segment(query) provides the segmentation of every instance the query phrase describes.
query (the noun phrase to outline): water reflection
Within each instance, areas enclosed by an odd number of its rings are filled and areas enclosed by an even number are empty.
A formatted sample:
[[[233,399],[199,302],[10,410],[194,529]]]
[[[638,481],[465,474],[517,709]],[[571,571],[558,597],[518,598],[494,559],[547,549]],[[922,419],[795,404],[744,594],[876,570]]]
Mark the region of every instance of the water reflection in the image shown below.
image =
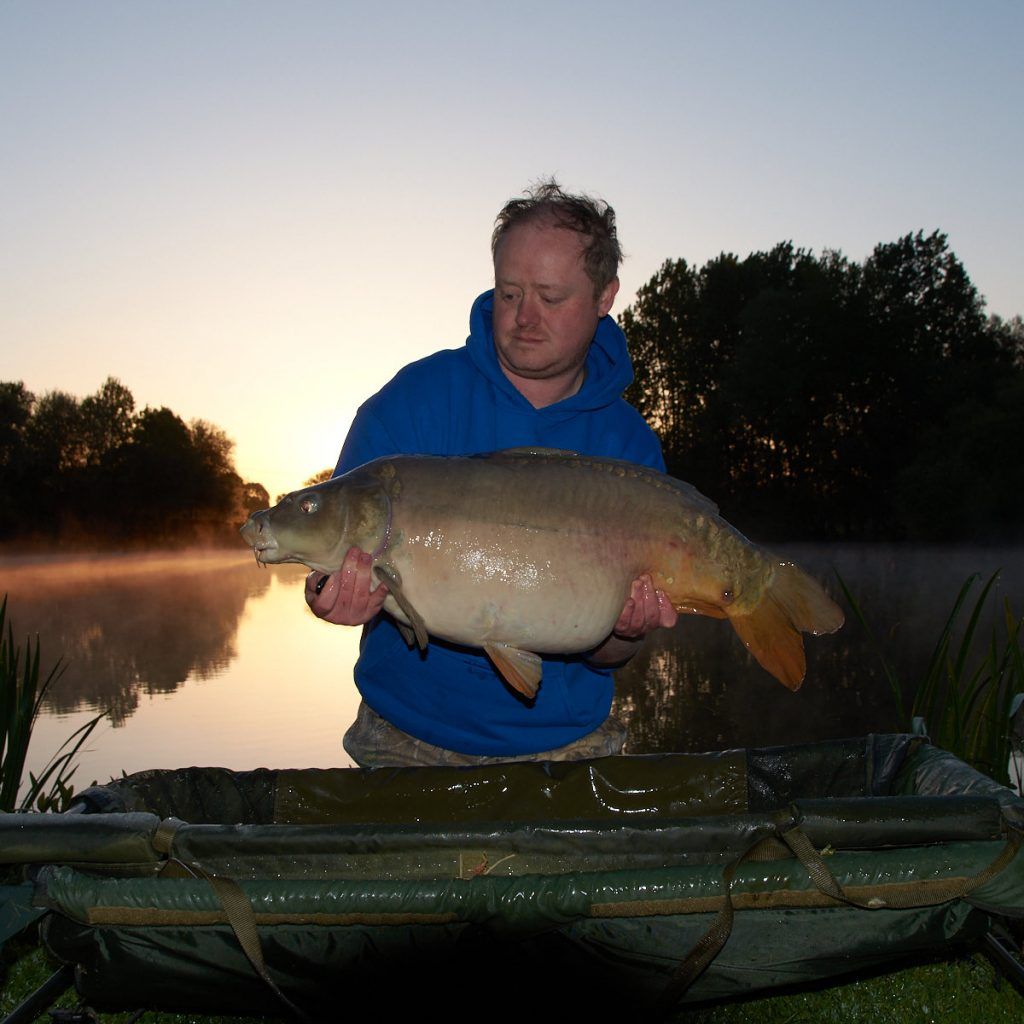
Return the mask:
[[[69,667],[54,688],[34,732],[26,770],[37,772],[68,734],[101,709],[111,714],[93,735],[74,781],[76,786],[149,767],[176,767],[195,764],[247,769],[262,766],[349,766],[339,740],[355,716],[358,699],[351,677],[358,646],[358,631],[322,624],[305,609],[301,589],[306,570],[294,565],[259,570],[245,550],[188,558],[160,556],[73,560],[55,558],[0,561],[0,592],[8,592],[16,637],[40,633],[45,671],[62,652]]]
[[[629,753],[716,749],[811,741],[900,728],[895,702],[876,663],[865,659],[863,647],[840,635],[807,642],[808,670],[804,688],[792,694],[748,656],[728,625],[703,619],[686,619],[670,637],[656,639],[619,676],[615,711],[629,723]]]
[[[0,570],[0,592],[7,592],[17,638],[38,633],[42,639],[44,657],[62,654],[68,668],[47,696],[46,710],[60,715],[82,708],[106,711],[113,725],[121,726],[138,707],[140,695],[173,692],[190,678],[205,680],[223,671],[237,655],[236,638],[239,621],[249,599],[264,594],[270,585],[269,574],[255,571],[251,560],[241,560],[235,553],[175,558],[161,555],[117,557],[74,561],[33,560],[5,565]]]
[[[640,753],[808,742],[903,728],[894,693],[861,627],[840,599],[847,613],[847,623],[836,635],[806,639],[807,675],[803,688],[793,695],[762,670],[744,650],[726,623],[686,616],[672,634],[659,637],[619,674],[615,711],[630,724],[629,752]],[[1006,596],[1019,616],[1024,605],[1024,550],[908,546],[852,545],[829,548],[790,545],[777,552],[810,570],[835,595],[840,594],[834,571],[841,573],[908,689],[904,702],[910,704],[914,680],[922,675],[961,585],[972,572],[981,573],[983,583],[995,570],[1001,570],[982,635],[988,637]],[[980,593],[980,583],[975,585],[967,608]]]
[[[109,722],[95,734],[75,784],[143,768],[207,764],[234,768],[348,765],[339,741],[359,702],[351,677],[359,631],[320,623],[304,607],[300,588],[306,570],[294,565],[260,571],[245,551],[186,558],[165,555],[71,560],[61,558],[0,560],[0,593],[8,592],[16,637],[40,633],[45,669],[62,653],[69,667],[50,695],[27,765],[35,772],[63,739],[97,710],[109,711]],[[751,660],[726,622],[686,616],[676,630],[657,638],[619,675],[615,710],[630,725],[629,753],[680,751],[811,741],[899,728],[895,700],[859,625],[848,615],[847,625],[835,636],[808,639],[808,676],[801,691],[791,694]],[[969,573],[1003,570],[992,611],[1009,595],[1018,614],[1024,604],[1024,549],[992,550],[852,546],[841,548],[787,548],[779,552],[807,567],[836,594],[833,566],[841,572],[908,681],[923,669],[960,586]]]

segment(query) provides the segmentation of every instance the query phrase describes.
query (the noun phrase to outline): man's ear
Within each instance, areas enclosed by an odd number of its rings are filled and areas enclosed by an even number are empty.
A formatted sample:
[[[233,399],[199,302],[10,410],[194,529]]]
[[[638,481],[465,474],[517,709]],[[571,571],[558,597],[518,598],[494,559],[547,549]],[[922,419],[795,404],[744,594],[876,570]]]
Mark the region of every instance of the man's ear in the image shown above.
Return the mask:
[[[598,299],[598,312],[601,317],[607,314],[611,309],[619,288],[619,281],[617,277],[612,279],[602,291]]]

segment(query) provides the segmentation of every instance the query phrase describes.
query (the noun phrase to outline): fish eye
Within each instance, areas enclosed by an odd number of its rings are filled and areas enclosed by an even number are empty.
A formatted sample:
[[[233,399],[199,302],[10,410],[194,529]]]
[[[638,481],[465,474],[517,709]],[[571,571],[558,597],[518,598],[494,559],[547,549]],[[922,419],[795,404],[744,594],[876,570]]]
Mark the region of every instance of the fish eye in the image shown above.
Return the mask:
[[[318,503],[315,497],[311,496],[306,496],[299,501],[299,507],[300,511],[306,514],[310,514],[315,513],[318,509]]]

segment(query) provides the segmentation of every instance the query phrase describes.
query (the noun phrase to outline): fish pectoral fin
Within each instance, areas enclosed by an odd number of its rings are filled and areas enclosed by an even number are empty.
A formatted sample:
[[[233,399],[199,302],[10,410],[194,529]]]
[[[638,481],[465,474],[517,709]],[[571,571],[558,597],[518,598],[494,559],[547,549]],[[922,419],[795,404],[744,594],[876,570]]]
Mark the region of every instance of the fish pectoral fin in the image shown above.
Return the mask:
[[[387,585],[391,595],[395,600],[399,607],[409,620],[410,626],[399,623],[399,628],[407,642],[412,646],[409,633],[411,627],[412,638],[421,650],[426,650],[429,640],[428,633],[423,619],[408,600],[403,591],[401,578],[397,571],[386,565],[377,565],[373,569],[379,580]]]
[[[501,643],[486,642],[483,648],[501,675],[511,687],[529,699],[535,698],[542,680],[542,659],[535,653]]]
[[[673,606],[678,613],[700,615],[717,618],[726,618],[727,614],[720,606],[697,599],[686,597],[678,603],[673,602]]]
[[[396,619],[395,624],[407,646],[411,648],[417,645],[416,635],[414,629],[410,626]]]

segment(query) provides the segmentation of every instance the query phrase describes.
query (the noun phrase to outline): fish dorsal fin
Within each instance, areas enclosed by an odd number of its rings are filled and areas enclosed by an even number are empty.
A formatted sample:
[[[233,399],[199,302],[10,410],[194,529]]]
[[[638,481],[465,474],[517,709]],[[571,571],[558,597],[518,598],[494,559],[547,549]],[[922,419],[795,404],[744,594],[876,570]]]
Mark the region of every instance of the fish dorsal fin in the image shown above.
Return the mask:
[[[483,645],[485,651],[507,683],[519,693],[531,700],[536,697],[542,678],[542,661],[538,654],[505,644],[493,642],[488,642]]]
[[[390,566],[378,565],[374,567],[375,574],[388,587],[390,594],[395,600],[399,607],[409,620],[415,642],[421,650],[426,650],[429,640],[427,630],[423,619],[408,600],[403,591],[401,578],[397,571]],[[400,630],[407,641],[409,640],[407,629],[401,629],[400,623]]]
[[[524,446],[500,450],[478,456],[484,458],[525,458],[552,459],[557,458],[578,460],[580,466],[643,480],[653,486],[677,491],[694,506],[698,506],[708,515],[719,515],[718,505],[691,484],[668,475],[648,466],[621,459],[584,455],[574,451],[536,446]]]
[[[522,446],[503,449],[482,455],[479,457],[489,458],[535,456],[540,457],[580,458],[580,454],[575,451],[537,446]]]

